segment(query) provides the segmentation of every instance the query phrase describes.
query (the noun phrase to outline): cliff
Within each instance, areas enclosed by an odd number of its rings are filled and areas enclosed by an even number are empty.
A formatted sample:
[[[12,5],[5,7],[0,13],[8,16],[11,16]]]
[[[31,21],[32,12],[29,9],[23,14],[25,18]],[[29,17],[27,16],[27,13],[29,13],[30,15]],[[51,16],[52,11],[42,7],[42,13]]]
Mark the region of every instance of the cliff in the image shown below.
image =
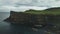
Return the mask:
[[[40,28],[43,25],[43,27],[45,27],[47,30],[52,32],[52,31],[56,33],[60,33],[60,8],[50,8],[45,10],[42,10],[42,11],[41,10],[32,10],[30,9],[30,10],[27,10],[25,12],[14,12],[14,11],[12,11],[10,12],[10,16],[6,19],[4,21],[7,21],[13,24],[19,24],[20,25],[20,24],[27,25],[34,27],[34,28]],[[45,26],[46,26],[46,27]]]
[[[24,12],[17,12],[11,11],[10,13],[10,17],[4,20],[7,21],[8,21],[14,24],[18,24],[31,25],[46,25],[50,23],[52,23],[56,24],[58,22],[59,24],[60,20],[59,22],[60,18],[60,11],[57,10],[60,8],[48,8],[50,9],[42,10],[43,11],[37,10],[33,10],[29,9],[31,10],[27,10]],[[54,9],[58,11],[53,11],[51,10],[55,10]]]
[[[13,22],[15,24],[19,24],[32,25],[37,25],[42,24],[46,24],[45,16],[43,15],[41,15],[37,14],[39,15],[27,13],[21,12],[17,12],[11,11],[10,13],[10,17],[5,20],[6,21]]]

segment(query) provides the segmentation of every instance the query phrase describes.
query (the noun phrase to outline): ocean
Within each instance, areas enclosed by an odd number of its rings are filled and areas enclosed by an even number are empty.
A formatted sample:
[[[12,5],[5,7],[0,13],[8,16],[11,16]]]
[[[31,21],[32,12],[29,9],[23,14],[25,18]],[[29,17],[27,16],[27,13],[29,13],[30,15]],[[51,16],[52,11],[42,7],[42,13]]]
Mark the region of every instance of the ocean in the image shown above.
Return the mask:
[[[38,31],[36,31],[32,30],[32,27],[30,27],[22,25],[13,25],[7,22],[3,21],[5,19],[9,17],[10,15],[10,13],[8,12],[0,12],[0,34],[46,34],[46,33],[45,29],[40,28],[42,29],[34,29]],[[54,34],[54,33],[53,32],[53,34]]]

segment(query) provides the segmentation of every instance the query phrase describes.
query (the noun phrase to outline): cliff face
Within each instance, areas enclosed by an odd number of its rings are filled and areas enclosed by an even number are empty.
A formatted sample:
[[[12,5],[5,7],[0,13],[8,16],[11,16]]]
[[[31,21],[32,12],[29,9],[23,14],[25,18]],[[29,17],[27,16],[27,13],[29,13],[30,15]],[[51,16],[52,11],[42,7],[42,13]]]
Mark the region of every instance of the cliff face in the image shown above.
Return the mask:
[[[11,11],[10,13],[10,17],[5,20],[6,21],[12,22],[14,24],[19,24],[32,25],[38,25],[43,24],[41,25],[46,25],[50,23],[57,24],[55,23],[59,23],[60,25],[60,15],[58,15],[48,14],[50,15],[44,14],[45,15],[41,14],[34,14],[21,12],[17,12]]]
[[[50,23],[58,24],[59,23],[60,25],[60,15],[48,15],[47,18],[48,19],[47,22]]]
[[[51,9],[45,9],[48,11],[44,12],[46,11],[38,11],[38,12],[34,10],[29,10],[25,12],[16,12],[12,11],[10,12],[10,16],[6,19],[4,20],[14,24],[19,24],[30,25],[34,25],[32,27],[36,28],[40,28],[41,25],[45,26],[43,27],[48,26],[45,28],[49,30],[47,31],[51,30],[49,31],[54,31],[54,32],[60,31],[60,8],[49,8]],[[54,10],[56,9],[56,11]],[[59,11],[58,12],[58,10],[59,10]],[[29,12],[28,13],[28,11],[29,11]],[[60,33],[60,32],[59,32],[59,33]]]
[[[42,24],[46,24],[45,16],[43,15],[41,15],[37,14],[39,15],[27,13],[20,12],[16,12],[12,11],[10,13],[10,17],[5,20],[7,20],[11,22],[13,22],[17,24],[21,24],[32,25],[37,25]]]

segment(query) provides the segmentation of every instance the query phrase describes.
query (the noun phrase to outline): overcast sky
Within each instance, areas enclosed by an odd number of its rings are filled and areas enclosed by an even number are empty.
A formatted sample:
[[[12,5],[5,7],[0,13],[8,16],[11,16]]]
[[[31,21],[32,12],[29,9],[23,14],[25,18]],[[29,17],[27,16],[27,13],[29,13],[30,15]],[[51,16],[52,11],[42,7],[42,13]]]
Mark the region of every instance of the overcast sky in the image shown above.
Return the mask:
[[[9,12],[10,10],[19,11],[29,9],[34,9],[41,10],[45,9],[49,7],[60,7],[60,0],[0,0],[0,12]]]

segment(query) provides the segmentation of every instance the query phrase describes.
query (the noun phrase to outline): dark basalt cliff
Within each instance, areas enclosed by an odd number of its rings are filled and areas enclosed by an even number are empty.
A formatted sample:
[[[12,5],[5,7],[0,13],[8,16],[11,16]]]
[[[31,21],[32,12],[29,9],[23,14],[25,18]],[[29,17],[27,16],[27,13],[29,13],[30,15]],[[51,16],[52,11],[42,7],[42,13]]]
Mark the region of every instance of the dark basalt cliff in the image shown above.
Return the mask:
[[[25,13],[21,12],[17,12],[11,11],[10,14],[9,18],[5,19],[5,21],[8,21],[13,23],[14,24],[19,24],[32,25],[41,25],[39,24],[45,25],[47,23],[45,19],[45,15],[41,15],[37,14],[39,15],[35,14]]]
[[[21,25],[19,24],[27,25],[31,26],[35,28],[39,28],[43,25],[44,28],[46,25],[46,29],[50,29],[48,30],[56,32],[59,31],[60,34],[60,8],[49,8],[51,9],[47,9],[43,11],[38,11],[37,13],[37,10],[28,10],[25,12],[16,12],[12,11],[11,10],[10,15],[7,19],[3,20],[11,23],[14,24],[18,24]],[[33,11],[33,12],[32,13],[32,11]],[[56,28],[56,26],[57,26],[57,27]]]
[[[58,9],[57,8],[50,8],[50,9],[46,9],[46,10],[50,10],[51,11],[50,13],[52,13],[52,14],[48,14],[49,11],[46,11],[47,12],[47,14],[44,14],[44,12],[42,11],[43,13],[42,14],[40,14],[42,12],[40,11],[40,13],[38,14],[39,11],[37,12],[36,10],[27,10],[26,12],[28,12],[28,13],[25,13],[25,12],[14,12],[14,11],[11,11],[10,14],[9,18],[5,19],[5,21],[7,21],[13,24],[24,24],[24,25],[33,25],[34,26],[34,25],[44,25],[45,26],[45,25],[49,25],[49,24],[52,25],[53,24],[59,23],[60,24],[60,14],[58,14],[56,13],[56,10],[55,13],[53,14],[54,11],[52,12],[52,10]],[[34,11],[36,12],[33,14]],[[32,13],[29,13],[29,12],[32,12]],[[28,11],[29,11],[29,12]],[[33,11],[33,12],[32,11]],[[37,12],[37,13],[36,13]],[[36,13],[36,14],[35,13]],[[55,14],[56,13],[56,14]],[[57,15],[56,14],[57,14]]]
[[[58,22],[59,24],[60,20],[60,15],[47,14],[34,14],[21,12],[17,12],[11,11],[10,14],[9,18],[8,18],[4,20],[12,23],[15,24],[19,24],[32,25],[46,25],[50,23],[54,23],[54,24]]]

